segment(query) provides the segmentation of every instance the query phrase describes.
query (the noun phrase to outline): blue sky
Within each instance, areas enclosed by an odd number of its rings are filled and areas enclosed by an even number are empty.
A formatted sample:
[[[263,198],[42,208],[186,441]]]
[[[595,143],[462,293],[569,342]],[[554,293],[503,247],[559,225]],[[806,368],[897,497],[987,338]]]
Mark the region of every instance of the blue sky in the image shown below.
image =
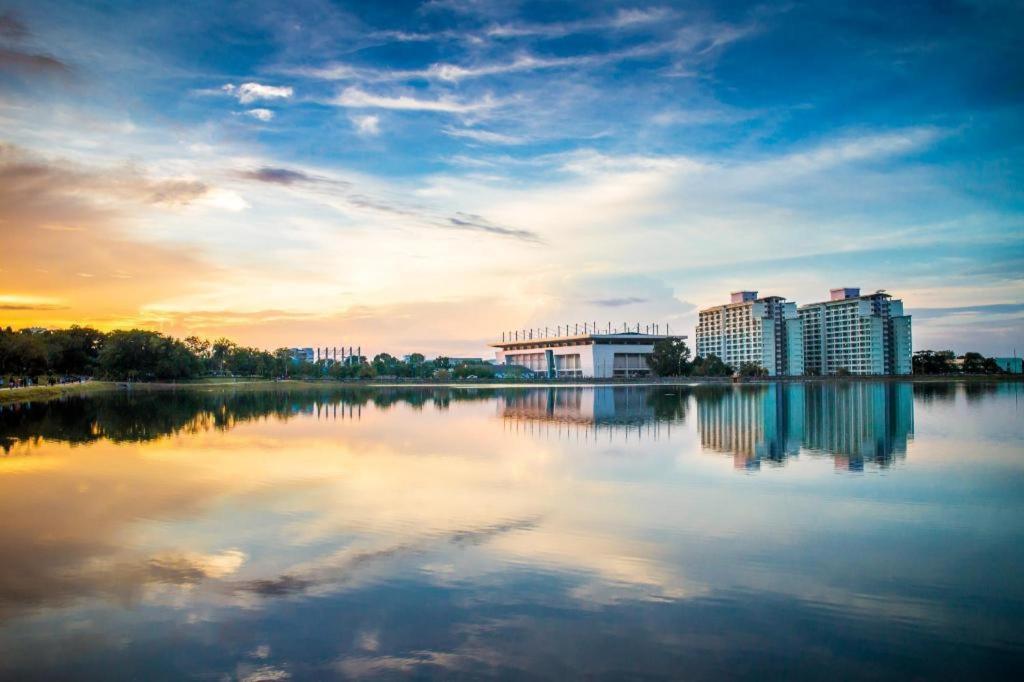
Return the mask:
[[[588,321],[665,322],[691,334],[697,308],[723,302],[731,289],[751,288],[805,302],[821,300],[830,285],[885,289],[902,298],[915,320],[915,345],[1009,354],[1024,331],[1023,61],[1020,37],[1024,15],[1019,3],[700,3],[441,2],[418,3],[7,3],[0,14],[0,209],[0,233],[9,256],[0,264],[0,305],[15,323],[141,325],[176,333],[225,334],[262,346],[355,343],[377,350],[478,353],[500,330]]]

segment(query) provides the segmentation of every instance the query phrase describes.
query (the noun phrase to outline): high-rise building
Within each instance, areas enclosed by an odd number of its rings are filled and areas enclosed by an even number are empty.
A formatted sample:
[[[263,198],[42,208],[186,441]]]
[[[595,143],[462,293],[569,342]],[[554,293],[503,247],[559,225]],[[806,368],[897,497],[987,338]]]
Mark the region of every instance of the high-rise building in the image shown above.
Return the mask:
[[[830,290],[830,300],[801,306],[798,311],[803,328],[804,364],[807,374],[828,375],[843,373],[866,375],[907,375],[912,373],[911,316],[904,315],[902,302],[881,291],[862,296],[858,288],[843,287]]]
[[[713,354],[735,369],[745,363],[754,363],[764,368],[770,376],[789,375],[800,375],[804,373],[804,344],[801,324],[795,303],[776,296],[758,298],[756,290],[732,292],[730,303],[700,310],[696,335],[696,354],[704,357]]]

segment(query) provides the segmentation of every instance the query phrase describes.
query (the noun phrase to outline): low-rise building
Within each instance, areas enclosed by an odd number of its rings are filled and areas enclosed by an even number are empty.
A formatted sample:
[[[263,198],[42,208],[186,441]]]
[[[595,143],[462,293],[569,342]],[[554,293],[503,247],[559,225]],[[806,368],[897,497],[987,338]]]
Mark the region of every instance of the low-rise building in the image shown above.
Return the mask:
[[[499,365],[520,365],[540,375],[552,378],[608,378],[649,376],[651,372],[646,360],[653,352],[654,343],[663,339],[685,339],[686,336],[623,331],[625,332],[589,333],[555,336],[505,340],[491,344],[496,349],[496,360]]]
[[[843,287],[830,290],[830,300],[801,306],[797,309],[803,326],[804,364],[807,374],[830,375],[845,373],[860,375],[908,375],[912,373],[912,347],[911,316],[904,314],[902,302],[881,291],[861,296],[859,288]]]
[[[700,310],[696,335],[696,354],[703,357],[715,355],[732,367],[737,368],[746,363],[752,363],[764,368],[770,376],[789,375],[802,375],[804,371],[802,327],[795,303],[778,296],[757,297],[757,291],[738,291],[732,293],[730,303]]]
[[[1019,357],[995,357],[993,359],[997,366],[1004,372],[1012,374],[1020,374],[1024,373],[1024,360]]]

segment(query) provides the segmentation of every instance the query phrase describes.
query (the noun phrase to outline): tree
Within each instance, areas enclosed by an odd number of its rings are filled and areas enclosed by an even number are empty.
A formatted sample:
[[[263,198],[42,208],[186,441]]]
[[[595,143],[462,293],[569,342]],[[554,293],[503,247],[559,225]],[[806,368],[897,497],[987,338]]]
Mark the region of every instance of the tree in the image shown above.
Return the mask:
[[[699,356],[695,358],[692,364],[692,374],[696,376],[719,377],[732,375],[733,370],[730,366],[726,364],[715,354],[710,354],[703,358]]]
[[[966,352],[963,357],[963,372],[969,374],[994,374],[1002,371],[997,364],[994,359],[985,357],[979,353],[975,352]]]
[[[915,352],[912,359],[913,370],[914,374],[926,375],[947,374],[955,372],[956,368],[954,363],[955,357],[955,353],[950,350],[939,351],[927,350]]]
[[[738,371],[739,374],[744,377],[763,377],[769,375],[765,368],[754,362],[744,362],[739,366]]]
[[[400,361],[393,356],[387,353],[379,353],[373,359],[371,364],[377,375],[397,376],[401,373],[399,369]]]
[[[654,344],[652,353],[647,358],[647,363],[653,373],[659,376],[679,376],[687,374],[690,369],[690,350],[683,339],[675,338],[658,339]]]
[[[451,361],[449,357],[445,356],[438,356],[433,362],[435,369],[440,370],[447,370],[451,368]]]
[[[47,357],[50,370],[62,374],[77,374],[90,375],[94,372],[98,359],[99,352],[105,339],[105,335],[96,329],[74,325],[68,329],[49,331],[44,338],[47,348]]]
[[[140,330],[118,330],[109,334],[98,358],[99,373],[111,379],[181,379],[193,377],[199,371],[198,360],[182,342],[155,332]]]
[[[36,376],[47,371],[47,354],[45,341],[41,335],[25,330],[15,332],[9,328],[0,335],[0,372],[22,376]]]

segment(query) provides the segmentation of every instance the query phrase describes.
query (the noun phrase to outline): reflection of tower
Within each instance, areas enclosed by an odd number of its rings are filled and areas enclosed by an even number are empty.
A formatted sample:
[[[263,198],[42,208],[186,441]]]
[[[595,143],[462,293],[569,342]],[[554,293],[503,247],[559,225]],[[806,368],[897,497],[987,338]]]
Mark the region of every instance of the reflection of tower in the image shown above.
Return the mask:
[[[861,471],[866,460],[884,467],[892,463],[894,456],[905,456],[908,438],[913,436],[913,387],[908,383],[870,382],[774,384],[766,386],[742,386],[697,393],[698,427],[704,449],[733,454],[736,468],[757,469],[762,461],[782,462],[799,452],[801,446],[810,451],[835,455],[836,467]]]
[[[896,456],[905,456],[908,441],[913,435],[913,387],[908,383],[867,382],[812,384],[806,387],[806,427],[803,446],[811,450],[833,454],[838,468],[862,471],[865,460],[884,467],[891,464]]]
[[[773,384],[765,386],[741,386],[724,389],[714,389],[697,394],[698,426],[702,446],[706,449],[733,455],[736,468],[758,469],[762,460],[780,462],[799,453],[799,437],[793,437],[794,418],[799,422],[803,411],[790,409],[795,399],[799,403],[801,386],[790,386]]]

